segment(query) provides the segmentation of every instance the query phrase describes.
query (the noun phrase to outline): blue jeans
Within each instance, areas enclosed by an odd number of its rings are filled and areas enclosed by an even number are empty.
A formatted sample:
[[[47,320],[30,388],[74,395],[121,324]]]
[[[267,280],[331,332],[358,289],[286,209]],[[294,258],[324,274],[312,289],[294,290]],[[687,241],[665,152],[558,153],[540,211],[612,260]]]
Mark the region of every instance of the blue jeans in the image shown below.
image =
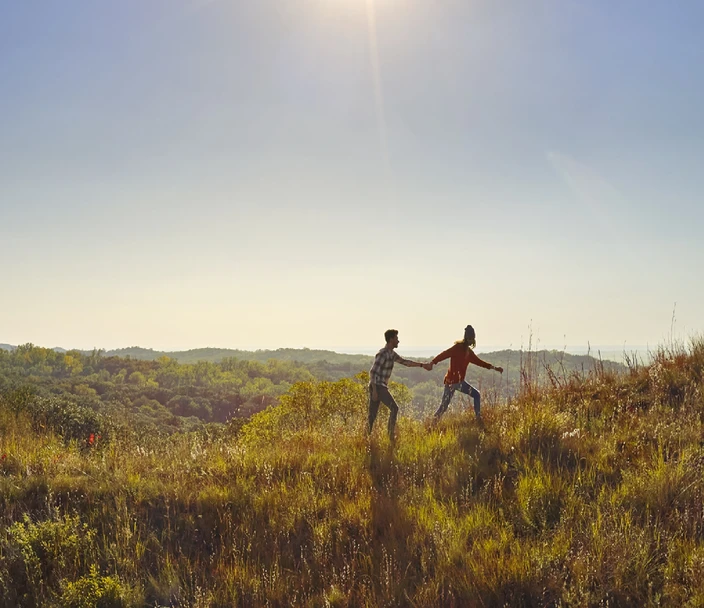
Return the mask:
[[[464,380],[459,383],[445,385],[441,403],[434,415],[436,419],[441,417],[445,413],[456,390],[457,390],[473,398],[474,404],[474,410],[477,417],[480,418],[480,392],[474,387],[465,381]]]
[[[374,400],[372,394],[372,387],[370,383],[369,390],[369,402],[368,425],[367,429],[369,434],[371,434],[375,420],[377,416],[380,403],[384,403],[389,408],[390,412],[388,423],[388,433],[391,440],[394,440],[394,431],[399,409],[397,404],[386,386],[376,385],[378,399]]]

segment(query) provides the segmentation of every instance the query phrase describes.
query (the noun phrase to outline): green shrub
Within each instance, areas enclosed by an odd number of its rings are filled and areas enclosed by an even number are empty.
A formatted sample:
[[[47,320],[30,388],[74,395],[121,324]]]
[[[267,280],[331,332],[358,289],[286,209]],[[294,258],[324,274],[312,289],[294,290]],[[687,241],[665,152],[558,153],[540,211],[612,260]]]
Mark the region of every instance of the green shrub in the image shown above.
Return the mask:
[[[86,568],[86,564],[91,563],[94,550],[95,531],[91,529],[76,516],[64,515],[54,512],[51,519],[40,521],[33,521],[26,513],[21,521],[16,522],[9,527],[1,546],[2,562],[2,596],[8,606],[14,600],[19,605],[33,606],[42,604],[46,597],[50,597],[56,593],[62,580],[77,578]]]
[[[126,593],[117,576],[100,576],[97,566],[91,564],[89,573],[73,582],[62,582],[62,592],[59,604],[63,608],[121,608],[127,605],[125,599]]]

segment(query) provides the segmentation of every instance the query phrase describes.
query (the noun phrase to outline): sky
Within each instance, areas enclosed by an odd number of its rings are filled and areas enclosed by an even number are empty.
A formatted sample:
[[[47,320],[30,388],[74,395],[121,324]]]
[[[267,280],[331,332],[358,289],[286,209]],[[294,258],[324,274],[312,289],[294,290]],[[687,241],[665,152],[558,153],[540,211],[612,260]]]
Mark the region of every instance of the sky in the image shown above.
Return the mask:
[[[399,329],[399,352],[450,345],[472,323],[479,347],[615,345],[627,349],[697,336],[704,325],[704,204],[704,36],[704,2],[547,0],[144,0],[51,2],[0,0],[0,342],[76,348],[144,346],[157,349],[309,347],[352,352],[382,346],[385,328]]]

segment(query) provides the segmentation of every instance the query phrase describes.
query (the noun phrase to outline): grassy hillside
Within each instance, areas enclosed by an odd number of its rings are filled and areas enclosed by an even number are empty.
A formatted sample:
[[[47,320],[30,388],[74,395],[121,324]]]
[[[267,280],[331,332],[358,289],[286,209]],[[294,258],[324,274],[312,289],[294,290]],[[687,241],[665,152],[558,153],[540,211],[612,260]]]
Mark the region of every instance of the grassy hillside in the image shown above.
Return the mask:
[[[165,436],[135,433],[127,426],[113,427],[108,434],[65,435],[57,419],[42,417],[29,392],[7,391],[0,398],[0,606],[585,606],[704,605],[703,419],[704,342],[661,350],[649,366],[634,365],[623,374],[598,366],[585,373],[548,369],[539,383],[533,362],[525,360],[517,396],[485,409],[483,427],[466,413],[451,413],[435,428],[402,416],[395,446],[384,437],[383,415],[370,442],[363,431],[366,407],[365,377],[295,383],[281,398],[279,404],[253,416],[245,426],[225,425]],[[410,391],[397,384],[392,389],[406,408]]]

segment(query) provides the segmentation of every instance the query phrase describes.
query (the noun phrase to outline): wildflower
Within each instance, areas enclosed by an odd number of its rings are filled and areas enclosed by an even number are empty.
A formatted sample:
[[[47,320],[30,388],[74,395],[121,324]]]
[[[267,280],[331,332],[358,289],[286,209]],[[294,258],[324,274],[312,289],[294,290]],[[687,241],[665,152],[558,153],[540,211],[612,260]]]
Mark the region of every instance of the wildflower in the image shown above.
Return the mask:
[[[7,456],[6,452],[5,454],[4,452],[0,458],[0,460],[4,461],[5,459],[6,461]]]
[[[581,435],[580,429],[579,428],[575,428],[575,429],[571,431],[567,431],[562,434],[562,439],[577,437],[578,439]]]
[[[93,445],[95,440],[95,436],[92,432],[89,436],[88,441],[88,445],[92,446]]]

